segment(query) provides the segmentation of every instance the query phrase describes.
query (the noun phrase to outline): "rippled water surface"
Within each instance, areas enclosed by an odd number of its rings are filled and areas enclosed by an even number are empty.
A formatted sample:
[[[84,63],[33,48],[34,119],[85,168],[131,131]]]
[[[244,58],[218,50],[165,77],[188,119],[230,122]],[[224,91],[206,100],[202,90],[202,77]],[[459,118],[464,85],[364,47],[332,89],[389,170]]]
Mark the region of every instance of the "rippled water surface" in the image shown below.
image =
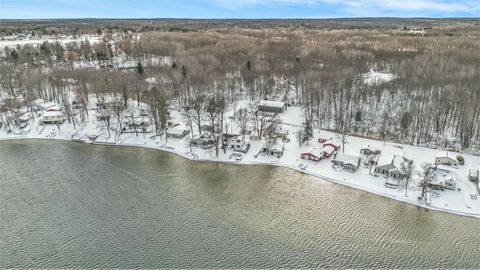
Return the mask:
[[[154,150],[124,147],[94,146],[73,143],[46,141],[1,141],[0,146],[0,267],[62,268],[67,267],[344,267],[443,267],[480,268],[480,220],[421,209],[413,206],[337,185],[287,169],[262,166],[241,166],[192,162],[177,156]]]

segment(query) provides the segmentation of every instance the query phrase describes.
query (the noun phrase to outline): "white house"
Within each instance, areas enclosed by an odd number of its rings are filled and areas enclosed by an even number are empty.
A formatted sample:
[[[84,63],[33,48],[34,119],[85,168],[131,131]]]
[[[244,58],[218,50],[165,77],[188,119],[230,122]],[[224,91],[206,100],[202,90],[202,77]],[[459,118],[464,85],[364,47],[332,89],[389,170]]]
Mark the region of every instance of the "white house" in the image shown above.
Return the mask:
[[[435,159],[435,164],[442,164],[451,166],[456,165],[458,165],[458,162],[455,155],[446,151],[445,151],[437,153]]]
[[[380,165],[376,167],[375,166],[374,172],[377,173],[382,174],[388,177],[399,179],[404,178],[406,175],[406,171],[404,170],[412,166],[413,160],[411,160],[403,156],[399,155],[394,155],[390,162],[390,163]]]
[[[244,136],[237,134],[229,134],[225,133],[227,134],[223,134],[223,144],[226,149],[228,149],[232,150],[247,153],[250,147],[250,144],[246,141]]]
[[[39,121],[44,124],[53,124],[62,123],[65,121],[66,117],[61,111],[45,111],[40,118]]]
[[[355,172],[359,167],[361,159],[360,157],[353,155],[346,154],[342,153],[337,153],[332,161],[333,164],[336,165],[341,166],[344,170],[352,172]]]
[[[168,137],[177,138],[182,138],[186,136],[190,132],[189,129],[181,125],[177,125],[179,126],[172,127],[168,129],[167,128],[166,134]]]

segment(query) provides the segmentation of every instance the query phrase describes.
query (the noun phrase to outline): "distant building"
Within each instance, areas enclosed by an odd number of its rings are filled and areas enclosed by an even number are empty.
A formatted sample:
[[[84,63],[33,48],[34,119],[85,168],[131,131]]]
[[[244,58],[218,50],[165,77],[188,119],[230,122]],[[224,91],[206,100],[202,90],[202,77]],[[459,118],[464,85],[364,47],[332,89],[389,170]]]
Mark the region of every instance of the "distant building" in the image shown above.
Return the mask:
[[[458,161],[456,160],[456,156],[446,151],[442,151],[444,152],[439,152],[435,158],[435,164],[442,164],[451,166],[456,165],[458,165]]]
[[[343,153],[338,153],[332,161],[333,164],[342,167],[344,170],[352,172],[356,172],[360,165],[361,158],[357,156],[345,154]]]
[[[287,103],[279,101],[273,101],[261,100],[258,105],[258,109],[259,111],[276,113],[280,113],[284,112],[287,108]]]

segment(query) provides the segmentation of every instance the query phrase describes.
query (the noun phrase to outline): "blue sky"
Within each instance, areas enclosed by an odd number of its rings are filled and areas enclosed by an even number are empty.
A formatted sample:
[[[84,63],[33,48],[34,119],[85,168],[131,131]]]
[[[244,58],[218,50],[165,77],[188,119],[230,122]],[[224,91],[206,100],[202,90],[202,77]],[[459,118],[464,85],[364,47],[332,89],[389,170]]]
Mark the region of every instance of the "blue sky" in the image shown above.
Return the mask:
[[[17,18],[23,19],[36,18],[83,18],[88,17],[111,18],[327,18],[352,17],[480,17],[480,0],[343,0],[80,0],[0,0],[0,19]]]

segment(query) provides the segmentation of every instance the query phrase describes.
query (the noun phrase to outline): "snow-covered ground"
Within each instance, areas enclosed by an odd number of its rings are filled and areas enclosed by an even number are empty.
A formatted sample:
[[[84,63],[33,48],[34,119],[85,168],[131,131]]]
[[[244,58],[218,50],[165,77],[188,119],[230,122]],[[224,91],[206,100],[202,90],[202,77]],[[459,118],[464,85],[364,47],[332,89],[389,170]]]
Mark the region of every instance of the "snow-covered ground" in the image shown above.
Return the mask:
[[[52,37],[48,36],[40,38],[29,38],[14,40],[0,40],[0,48],[8,47],[10,48],[14,48],[19,45],[21,46],[28,45],[32,45],[37,46],[35,45],[41,44],[46,41],[52,43],[58,42],[62,44],[67,44],[73,42],[79,42],[88,40],[90,44],[97,43],[101,41],[101,36],[82,35],[84,36],[74,37],[71,36],[67,37]]]
[[[370,85],[381,84],[381,83],[390,81],[394,79],[395,78],[393,74],[384,72],[379,72],[371,70],[370,71],[370,72],[361,75],[365,84]]]
[[[432,193],[431,200],[428,204],[425,200],[418,200],[419,189],[416,185],[416,171],[420,171],[420,163],[425,162],[433,163],[436,155],[440,150],[386,142],[348,136],[346,141],[345,148],[338,151],[360,156],[360,149],[368,146],[382,150],[380,159],[387,159],[395,155],[403,155],[414,159],[414,176],[408,189],[400,187],[396,189],[389,188],[384,185],[386,179],[382,176],[374,176],[362,163],[356,172],[352,173],[332,168],[331,158],[317,162],[300,159],[300,154],[306,150],[313,147],[319,150],[323,146],[316,141],[319,137],[336,139],[339,135],[331,132],[315,130],[315,137],[308,145],[299,147],[295,134],[303,125],[304,114],[302,107],[289,107],[287,111],[279,115],[284,129],[288,131],[287,137],[290,141],[285,143],[284,155],[280,158],[258,153],[265,143],[260,140],[252,140],[250,149],[246,154],[220,149],[218,158],[214,148],[204,149],[190,145],[191,134],[181,139],[158,137],[154,137],[150,134],[139,134],[129,133],[121,135],[115,144],[114,131],[109,138],[102,121],[97,121],[95,110],[90,110],[86,126],[78,127],[74,129],[72,124],[65,123],[58,127],[54,125],[39,125],[36,118],[28,127],[30,133],[22,135],[7,134],[4,130],[0,130],[0,139],[40,138],[59,139],[79,139],[89,143],[85,136],[95,134],[99,136],[94,143],[147,147],[175,153],[192,160],[222,162],[241,164],[261,164],[286,167],[330,181],[401,201],[427,208],[480,218],[480,196],[474,196],[477,192],[475,185],[467,179],[469,170],[480,168],[480,156],[464,155],[465,165],[454,168],[454,175],[457,185],[455,190],[436,191]],[[171,113],[171,122],[186,123],[185,114],[173,109]],[[232,152],[242,155],[241,160],[231,159]],[[225,115],[226,120],[233,115],[233,110],[229,110]],[[233,120],[229,127],[234,126]],[[304,164],[302,170],[300,164]]]

